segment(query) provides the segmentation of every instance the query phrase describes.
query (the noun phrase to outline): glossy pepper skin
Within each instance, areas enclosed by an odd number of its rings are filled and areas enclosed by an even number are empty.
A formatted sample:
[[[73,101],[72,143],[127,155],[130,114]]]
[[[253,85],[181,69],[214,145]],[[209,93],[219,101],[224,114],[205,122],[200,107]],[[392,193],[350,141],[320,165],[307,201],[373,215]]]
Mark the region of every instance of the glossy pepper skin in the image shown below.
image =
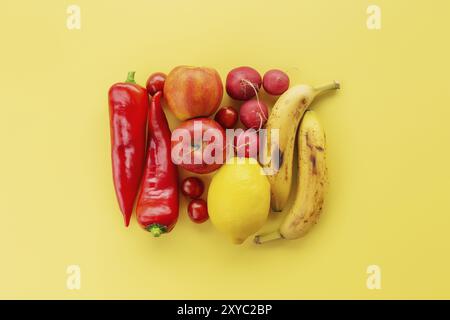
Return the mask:
[[[112,86],[109,91],[109,110],[110,120],[111,150],[113,177],[116,195],[120,209],[123,215],[125,226],[129,225],[130,220],[133,210],[134,203],[137,195],[145,163],[147,118],[149,107],[149,99],[146,89],[138,85],[134,81],[134,72],[129,72],[127,82],[117,83]]]
[[[145,229],[157,237],[164,233],[170,232],[176,224],[179,213],[178,178],[178,173],[177,168],[171,159],[171,133],[168,123],[161,105],[161,100],[162,92],[158,91],[152,98],[149,113],[146,166],[141,186],[136,209],[138,222]]]

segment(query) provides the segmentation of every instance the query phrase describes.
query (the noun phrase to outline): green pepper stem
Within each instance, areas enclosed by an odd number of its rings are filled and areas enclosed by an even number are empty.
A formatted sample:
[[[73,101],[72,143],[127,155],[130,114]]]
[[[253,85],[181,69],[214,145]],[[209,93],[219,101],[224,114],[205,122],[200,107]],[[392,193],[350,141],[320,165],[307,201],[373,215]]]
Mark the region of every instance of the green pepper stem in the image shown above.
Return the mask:
[[[135,79],[134,81],[135,71],[132,71],[128,72],[128,73],[126,81],[128,83],[136,83]]]
[[[151,232],[154,237],[159,237],[159,236],[167,231],[167,229],[165,226],[157,224],[152,224],[146,228],[147,230],[147,231]]]

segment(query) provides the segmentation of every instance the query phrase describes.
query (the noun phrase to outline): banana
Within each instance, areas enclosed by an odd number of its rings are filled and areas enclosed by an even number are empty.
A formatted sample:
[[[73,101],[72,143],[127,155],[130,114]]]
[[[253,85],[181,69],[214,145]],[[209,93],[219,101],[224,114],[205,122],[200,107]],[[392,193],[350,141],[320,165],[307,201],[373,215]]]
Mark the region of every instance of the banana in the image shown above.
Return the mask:
[[[315,88],[308,85],[298,85],[294,86],[281,95],[273,107],[266,125],[267,138],[266,149],[263,153],[263,165],[271,186],[271,204],[272,210],[277,212],[283,210],[286,204],[291,188],[293,159],[293,155],[295,143],[295,137],[299,123],[304,114],[317,95],[329,90],[340,89],[340,84],[336,81],[330,84]],[[278,131],[278,138],[270,136]],[[273,132],[272,129],[279,129]]]
[[[324,199],[324,193],[327,182],[327,171],[325,157],[325,133],[314,111],[307,111],[302,119],[298,133],[298,185],[296,197],[292,205],[288,210],[286,217],[277,231],[264,235],[257,235],[253,241],[258,244],[277,239],[296,239],[305,235],[308,231],[318,220],[321,212]]]

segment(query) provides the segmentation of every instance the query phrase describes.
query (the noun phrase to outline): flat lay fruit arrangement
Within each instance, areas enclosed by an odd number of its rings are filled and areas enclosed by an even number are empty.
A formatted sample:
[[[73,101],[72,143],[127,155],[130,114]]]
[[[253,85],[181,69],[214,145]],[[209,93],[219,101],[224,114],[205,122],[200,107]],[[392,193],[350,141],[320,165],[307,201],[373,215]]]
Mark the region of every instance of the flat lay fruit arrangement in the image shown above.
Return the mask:
[[[318,95],[341,88],[337,81],[318,87],[291,83],[288,75],[281,70],[273,69],[262,74],[247,65],[230,70],[224,84],[218,72],[214,68],[177,66],[167,74],[159,72],[150,75],[144,88],[134,81],[134,72],[129,72],[126,81],[113,84],[108,92],[113,180],[118,204],[127,227],[135,210],[139,225],[156,237],[170,233],[178,221],[181,196],[189,200],[186,212],[192,222],[199,224],[211,220],[212,224],[235,244],[240,244],[253,235],[256,245],[278,239],[296,239],[302,237],[318,221],[323,205],[327,180],[325,132],[316,113],[309,108]],[[278,214],[283,211],[286,215],[280,226],[271,232],[258,234],[270,214]],[[178,125],[171,131],[165,112],[170,112],[179,120]],[[262,98],[261,90],[277,98],[274,104]],[[224,93],[234,100],[234,104],[221,106]],[[288,206],[288,198],[292,192],[295,196],[293,203]],[[180,170],[191,174],[183,179],[179,176]],[[211,180],[208,184],[202,176]]]

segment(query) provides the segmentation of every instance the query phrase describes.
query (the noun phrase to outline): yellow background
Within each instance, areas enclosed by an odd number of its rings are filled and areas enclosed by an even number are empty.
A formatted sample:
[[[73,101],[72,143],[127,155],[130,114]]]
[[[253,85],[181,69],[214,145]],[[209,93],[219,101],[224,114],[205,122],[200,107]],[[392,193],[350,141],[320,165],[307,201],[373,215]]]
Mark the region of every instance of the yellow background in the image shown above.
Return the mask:
[[[129,0],[19,1],[7,0],[0,3],[1,58],[0,63],[0,148],[0,298],[370,298],[450,298],[450,211],[449,196],[450,130],[449,49],[448,40],[450,4],[447,0],[348,1],[312,0],[245,1],[177,0],[157,1]],[[249,241],[241,247],[232,245],[208,223],[201,225],[191,224],[182,203],[179,223],[170,235],[155,240],[138,227],[134,218],[129,229],[125,229],[116,203],[111,176],[107,92],[111,84],[125,79],[128,70],[137,70],[136,80],[143,85],[150,72],[167,71],[180,64],[214,66],[224,78],[231,68],[248,64],[263,72],[274,67],[286,70],[294,82],[320,84],[335,79],[342,82],[342,91],[320,100],[315,106],[327,131],[330,184],[325,211],[319,224],[303,240],[255,246]],[[372,264],[380,265],[382,273],[382,290],[368,290],[366,286],[366,267]],[[382,27],[380,31],[368,30],[366,8],[374,2],[382,9]],[[66,267],[72,264],[81,266],[81,290],[67,290],[66,285]],[[73,3],[81,7],[81,30],[66,29],[67,6]]]

